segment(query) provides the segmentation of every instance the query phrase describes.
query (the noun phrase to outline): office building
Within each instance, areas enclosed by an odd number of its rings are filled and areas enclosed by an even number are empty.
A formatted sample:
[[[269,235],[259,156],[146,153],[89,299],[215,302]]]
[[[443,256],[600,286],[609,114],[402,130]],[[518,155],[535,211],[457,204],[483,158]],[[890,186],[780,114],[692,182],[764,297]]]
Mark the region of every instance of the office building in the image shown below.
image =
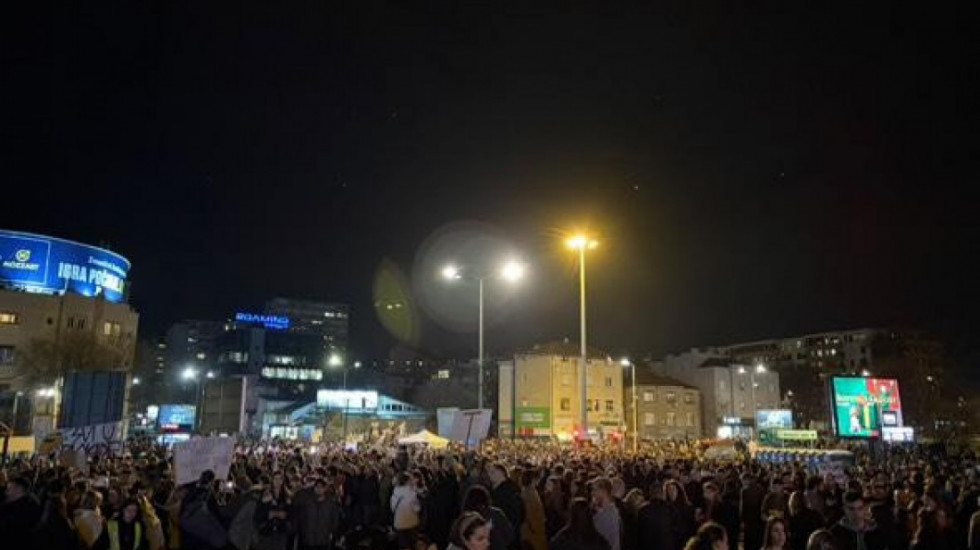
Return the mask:
[[[346,361],[347,357],[349,320],[349,310],[347,304],[332,303],[282,298],[276,298],[265,302],[265,314],[288,318],[290,322],[289,331],[299,333],[316,334],[322,337],[324,347],[329,355],[336,355]]]

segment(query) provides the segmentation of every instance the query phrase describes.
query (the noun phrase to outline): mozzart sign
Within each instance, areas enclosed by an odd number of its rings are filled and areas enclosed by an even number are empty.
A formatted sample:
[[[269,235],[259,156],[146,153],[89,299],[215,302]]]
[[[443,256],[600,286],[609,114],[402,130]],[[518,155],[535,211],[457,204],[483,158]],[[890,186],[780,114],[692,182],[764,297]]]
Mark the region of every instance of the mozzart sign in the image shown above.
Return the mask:
[[[50,294],[74,293],[92,297],[101,296],[111,302],[125,302],[126,279],[131,263],[122,256],[101,248],[61,239],[28,233],[0,230],[0,286],[31,292]]]
[[[259,314],[243,312],[238,312],[235,316],[235,322],[260,325],[268,329],[279,330],[285,330],[289,328],[290,324],[290,320],[288,317],[272,315]]]

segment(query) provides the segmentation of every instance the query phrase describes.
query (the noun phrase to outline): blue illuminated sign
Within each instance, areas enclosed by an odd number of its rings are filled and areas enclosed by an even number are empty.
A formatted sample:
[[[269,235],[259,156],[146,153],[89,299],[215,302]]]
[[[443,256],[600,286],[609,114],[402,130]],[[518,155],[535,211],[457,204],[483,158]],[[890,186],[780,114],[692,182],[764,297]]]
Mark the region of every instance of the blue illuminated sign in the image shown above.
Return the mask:
[[[91,297],[100,296],[111,302],[124,302],[130,262],[122,256],[101,248],[61,239],[28,233],[0,230],[0,286],[30,292],[49,294],[73,293]]]
[[[264,328],[275,330],[285,330],[289,328],[290,324],[290,318],[282,316],[238,312],[235,316],[236,323],[237,322],[262,325]]]
[[[177,432],[189,432],[194,429],[196,417],[196,407],[192,405],[172,404],[160,405],[158,416],[159,428],[160,432],[170,433]]]

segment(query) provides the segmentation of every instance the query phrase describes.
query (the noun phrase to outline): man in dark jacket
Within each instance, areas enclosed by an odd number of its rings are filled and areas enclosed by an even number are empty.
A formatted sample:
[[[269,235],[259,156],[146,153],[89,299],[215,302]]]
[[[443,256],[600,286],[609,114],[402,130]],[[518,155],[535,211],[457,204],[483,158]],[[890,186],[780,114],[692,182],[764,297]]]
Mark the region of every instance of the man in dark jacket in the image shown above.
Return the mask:
[[[487,473],[492,486],[491,497],[493,506],[501,509],[507,517],[513,527],[515,532],[519,533],[525,518],[525,510],[520,491],[515,482],[510,479],[504,466],[498,463],[487,465]],[[519,537],[515,537],[515,544],[519,546]]]
[[[745,548],[754,550],[762,547],[765,524],[761,516],[762,504],[766,491],[755,475],[748,472],[742,475],[741,480],[743,487],[740,494],[740,515],[744,526]]]
[[[717,523],[724,527],[730,541],[739,541],[740,526],[739,515],[736,506],[723,499],[721,494],[719,485],[717,481],[711,479],[703,483],[705,512],[703,519]]]
[[[882,550],[887,548],[881,539],[880,535],[875,526],[868,518],[869,513],[860,492],[850,491],[844,494],[843,501],[844,517],[837,523],[830,528],[836,547],[841,550]]]
[[[0,506],[0,540],[5,548],[31,548],[33,532],[40,518],[41,508],[36,498],[30,492],[30,481],[23,477],[15,477],[7,482],[6,487],[5,499]]]
[[[331,547],[339,522],[340,509],[337,500],[328,481],[322,478],[316,480],[312,489],[307,488],[297,492],[293,499],[294,516],[297,522],[297,531],[301,550],[326,550]]]
[[[636,549],[663,549],[670,550],[677,546],[674,541],[671,520],[672,511],[665,500],[664,485],[662,481],[654,481],[649,487],[649,501],[640,508],[638,512],[637,542]]]

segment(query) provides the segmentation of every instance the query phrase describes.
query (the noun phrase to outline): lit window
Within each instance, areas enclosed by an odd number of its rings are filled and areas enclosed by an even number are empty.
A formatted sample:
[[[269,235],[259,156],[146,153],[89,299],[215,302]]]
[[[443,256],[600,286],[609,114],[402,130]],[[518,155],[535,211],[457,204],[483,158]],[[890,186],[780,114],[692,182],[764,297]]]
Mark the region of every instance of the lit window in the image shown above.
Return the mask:
[[[119,323],[109,322],[103,322],[103,335],[106,336],[118,337],[121,332],[121,327]]]
[[[14,346],[0,346],[0,365],[11,365],[14,360]]]
[[[647,391],[643,392],[643,400],[646,402],[652,402],[654,399],[654,393],[652,392]]]
[[[676,405],[677,399],[677,397],[676,392],[670,391],[666,393],[666,402],[671,405]]]
[[[13,325],[18,324],[18,316],[16,313],[8,312],[0,312],[0,325]]]
[[[675,426],[676,424],[676,416],[674,412],[668,412],[666,415],[666,421],[668,426]]]
[[[694,415],[692,412],[688,412],[687,414],[686,412],[687,426],[689,427],[693,427],[694,425]]]
[[[450,372],[447,368],[443,370],[439,370],[437,374],[438,379],[449,379],[450,377]]]
[[[196,358],[199,360],[203,360],[206,359],[206,354],[202,352],[200,352],[196,354]]]
[[[655,425],[656,418],[655,417],[655,413],[644,413],[644,425],[647,426],[651,426]]]
[[[694,401],[694,394],[689,392],[684,394],[684,403],[687,404],[692,404]]]

